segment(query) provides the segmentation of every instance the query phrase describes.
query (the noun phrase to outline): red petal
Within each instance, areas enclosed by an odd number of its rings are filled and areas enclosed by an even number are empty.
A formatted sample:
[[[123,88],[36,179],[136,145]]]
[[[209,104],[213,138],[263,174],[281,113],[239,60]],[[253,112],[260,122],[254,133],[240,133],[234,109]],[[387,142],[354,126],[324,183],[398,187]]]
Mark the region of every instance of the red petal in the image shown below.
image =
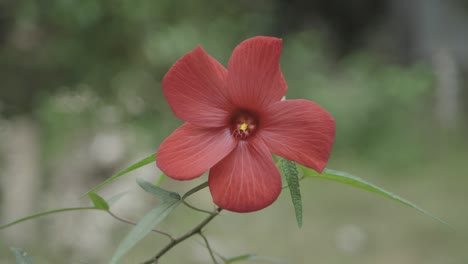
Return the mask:
[[[279,101],[285,94],[287,90],[287,86],[284,80],[281,72],[279,63],[282,46],[282,40],[277,38],[269,37],[254,37],[243,42],[236,47],[229,61],[228,68],[227,87],[230,99],[233,103],[239,107],[254,110],[261,109],[275,101]]]
[[[268,108],[262,119],[262,126],[259,130],[259,136],[263,138],[271,151],[276,154],[285,158],[296,162],[320,172],[323,170],[329,158],[335,135],[335,123],[333,117],[325,110],[317,104],[313,102],[305,100],[287,100],[275,103]]]
[[[281,191],[281,177],[268,149],[264,143],[260,140],[253,140],[249,141],[240,141],[236,148],[229,155],[210,170],[209,181],[209,186],[214,202],[220,207],[224,209],[236,212],[250,212],[262,209],[273,203],[277,198]]]
[[[237,143],[230,134],[229,129],[221,128],[205,128],[195,126],[189,123],[185,123],[174,131],[161,145],[157,153],[157,166],[170,177],[179,180],[188,180],[199,176],[208,170],[225,157],[234,149]]]
[[[220,127],[225,125],[227,116],[231,108],[231,104],[227,99],[225,88],[226,70],[221,64],[211,57],[199,46],[185,55],[175,63],[164,77],[162,84],[164,94],[171,108],[176,116],[185,121],[204,127]]]

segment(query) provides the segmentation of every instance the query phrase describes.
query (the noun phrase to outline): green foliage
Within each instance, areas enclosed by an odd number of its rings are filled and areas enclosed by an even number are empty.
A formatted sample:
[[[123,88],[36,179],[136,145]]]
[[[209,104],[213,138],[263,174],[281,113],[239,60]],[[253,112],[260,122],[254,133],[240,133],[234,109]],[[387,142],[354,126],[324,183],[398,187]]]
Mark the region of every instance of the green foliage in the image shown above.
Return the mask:
[[[16,260],[16,264],[33,264],[33,262],[32,258],[27,252],[20,248],[18,248],[10,247],[11,251],[14,253]]]
[[[141,179],[137,178],[137,182],[140,187],[147,192],[162,200],[164,202],[170,202],[180,200],[182,199],[178,193],[168,191]]]
[[[245,254],[247,255],[243,255],[229,258],[225,260],[225,264],[226,262],[227,264],[240,262],[251,261],[266,263],[277,263],[275,264],[283,263],[279,261],[271,258],[262,257],[250,254]]]
[[[0,230],[7,228],[25,221],[31,220],[37,218],[48,215],[71,211],[92,210],[103,210],[103,209],[95,207],[73,207],[71,208],[65,208],[46,211],[32,215],[22,218],[16,220],[10,223],[0,226]]]
[[[111,182],[128,173],[137,169],[150,163],[155,162],[156,154],[153,154],[131,165],[125,169],[119,172],[100,184],[94,187],[90,190],[81,196],[83,197],[98,190]]]
[[[113,256],[110,262],[112,264],[120,263],[119,262],[124,255],[129,251],[140,241],[144,238],[159,224],[181,203],[181,200],[172,200],[165,201],[161,204],[147,213],[136,225],[127,235],[120,243]]]
[[[111,263],[118,263],[121,258],[142,239],[144,238],[160,223],[182,202],[181,197],[178,193],[168,191],[141,179],[137,178],[137,182],[140,187],[147,192],[162,200],[162,203],[147,213],[126,236],[119,245],[112,258]]]
[[[116,203],[124,196],[128,193],[126,192],[121,192],[123,193],[119,193],[111,197],[107,202],[109,206],[111,206]]]
[[[168,176],[164,173],[162,173],[158,179],[155,185],[158,186],[160,186],[167,180]]]
[[[108,210],[109,209],[109,205],[102,197],[97,194],[93,192],[91,193],[88,194],[88,195],[92,201],[95,207],[95,208],[104,210]]]
[[[299,182],[299,174],[296,165],[296,163],[285,159],[282,159],[281,165],[283,173],[287,181],[291,196],[295,212],[297,223],[299,227],[302,227],[303,218],[303,214],[302,201]]]
[[[437,217],[425,210],[411,202],[392,193],[384,189],[366,181],[358,177],[352,175],[345,172],[328,169],[325,169],[323,173],[319,173],[309,168],[299,165],[300,169],[304,172],[304,177],[309,178],[318,178],[338,182],[353,186],[354,187],[366,190],[390,199],[412,208],[437,221],[451,228],[452,228],[448,223]]]

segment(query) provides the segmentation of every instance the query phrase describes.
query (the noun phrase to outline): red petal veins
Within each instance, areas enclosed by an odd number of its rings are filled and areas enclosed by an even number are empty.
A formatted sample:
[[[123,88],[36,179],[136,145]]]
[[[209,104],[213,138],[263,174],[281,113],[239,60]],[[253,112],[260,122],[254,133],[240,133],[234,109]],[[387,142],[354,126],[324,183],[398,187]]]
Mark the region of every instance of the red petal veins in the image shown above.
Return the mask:
[[[225,89],[225,81],[227,73],[226,69],[218,62],[204,51],[202,47],[199,46],[185,55],[175,63],[164,77],[162,84],[164,94],[171,108],[176,116],[185,121],[204,127],[221,127],[226,125],[226,119],[232,107],[230,102],[228,101]]]
[[[284,96],[287,90],[287,86],[281,72],[279,63],[282,46],[282,40],[277,38],[269,37],[254,37],[244,41],[235,48],[229,61],[228,67],[227,86],[229,97],[234,104],[239,107],[251,110],[260,110],[273,102],[278,101]]]
[[[296,162],[320,172],[324,169],[329,158],[334,140],[335,134],[335,123],[333,117],[325,110],[317,104],[310,101],[300,99],[298,100],[289,100],[277,102],[270,106],[263,115],[262,126],[259,130],[259,136],[263,138],[271,152],[285,158]]]
[[[174,131],[161,145],[157,153],[157,166],[170,177],[179,180],[187,180],[195,178],[207,171],[231,152],[235,147],[237,143],[230,134],[229,128],[208,128],[198,127],[189,123],[185,123]]]
[[[236,212],[250,212],[262,209],[273,203],[277,198],[281,191],[281,177],[268,149],[262,141],[258,140],[240,141],[236,148],[230,154],[211,169],[209,176],[209,187],[215,204],[224,209]]]

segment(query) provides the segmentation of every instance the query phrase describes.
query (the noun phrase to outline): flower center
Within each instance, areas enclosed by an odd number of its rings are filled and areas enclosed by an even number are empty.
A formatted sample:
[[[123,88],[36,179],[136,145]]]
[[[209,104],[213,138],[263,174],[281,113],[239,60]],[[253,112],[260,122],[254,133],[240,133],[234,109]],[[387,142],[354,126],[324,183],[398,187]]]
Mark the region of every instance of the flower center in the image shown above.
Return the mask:
[[[248,111],[241,110],[233,114],[230,121],[231,133],[235,139],[245,139],[251,136],[255,133],[256,129],[258,126],[258,120],[257,115]]]

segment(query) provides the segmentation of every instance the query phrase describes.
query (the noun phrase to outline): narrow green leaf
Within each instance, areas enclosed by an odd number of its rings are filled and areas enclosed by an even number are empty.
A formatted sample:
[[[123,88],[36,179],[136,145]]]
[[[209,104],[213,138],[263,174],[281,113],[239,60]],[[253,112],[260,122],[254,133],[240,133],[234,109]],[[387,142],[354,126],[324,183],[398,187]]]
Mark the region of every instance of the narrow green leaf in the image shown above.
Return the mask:
[[[130,166],[114,175],[100,184],[94,187],[80,197],[82,198],[92,192],[95,192],[103,187],[109,183],[126,174],[150,163],[155,162],[156,158],[156,154],[153,154],[131,165]]]
[[[299,227],[302,227],[303,212],[302,207],[302,200],[300,190],[299,180],[297,167],[295,162],[284,159],[282,159],[281,167],[284,175],[287,181],[291,196],[295,212],[297,223]]]
[[[317,178],[339,182],[369,191],[398,202],[402,204],[412,208],[437,221],[444,224],[452,229],[454,229],[448,223],[429,212],[421,208],[413,203],[378,186],[368,182],[356,176],[349,174],[345,172],[328,169],[325,169],[322,174],[319,173],[309,168],[303,166],[299,166],[304,173],[305,177]]]
[[[181,199],[180,195],[178,193],[165,190],[142,179],[137,178],[137,182],[139,186],[149,193],[164,201],[177,201]]]
[[[47,211],[21,218],[10,223],[0,226],[0,230],[7,228],[22,222],[33,219],[41,217],[47,215],[64,212],[69,211],[89,210],[103,210],[95,207],[76,207],[74,208],[68,208],[58,209]]]
[[[190,190],[186,193],[184,194],[182,198],[183,200],[190,196],[191,195],[207,187],[208,186],[208,182],[206,181]]]
[[[107,210],[109,209],[109,205],[102,197],[97,194],[93,192],[91,193],[88,194],[88,195],[92,201],[94,205],[97,209]]]
[[[265,257],[262,257],[250,254],[245,254],[247,255],[243,255],[229,258],[225,260],[225,263],[229,264],[237,262],[252,261],[260,261],[264,263],[277,263],[275,264],[281,263],[280,261],[273,259]]]
[[[253,255],[249,254],[245,254],[247,255],[244,255],[233,257],[226,259],[226,263],[231,263],[245,261],[250,259]]]
[[[119,193],[111,197],[107,202],[109,205],[110,206],[111,206],[119,201],[123,196],[127,194],[127,192],[121,192],[123,193]]]
[[[21,248],[17,248],[11,247],[10,250],[14,253],[16,260],[16,264],[33,264],[33,261],[31,256]]]
[[[159,187],[160,186],[163,184],[168,177],[165,173],[162,173],[156,182],[156,184],[155,185]]]
[[[174,200],[176,201],[164,202],[158,206],[147,213],[126,236],[119,245],[112,258],[110,262],[111,264],[115,264],[119,262],[122,257],[140,241],[144,238],[160,223],[182,202],[179,200]]]

